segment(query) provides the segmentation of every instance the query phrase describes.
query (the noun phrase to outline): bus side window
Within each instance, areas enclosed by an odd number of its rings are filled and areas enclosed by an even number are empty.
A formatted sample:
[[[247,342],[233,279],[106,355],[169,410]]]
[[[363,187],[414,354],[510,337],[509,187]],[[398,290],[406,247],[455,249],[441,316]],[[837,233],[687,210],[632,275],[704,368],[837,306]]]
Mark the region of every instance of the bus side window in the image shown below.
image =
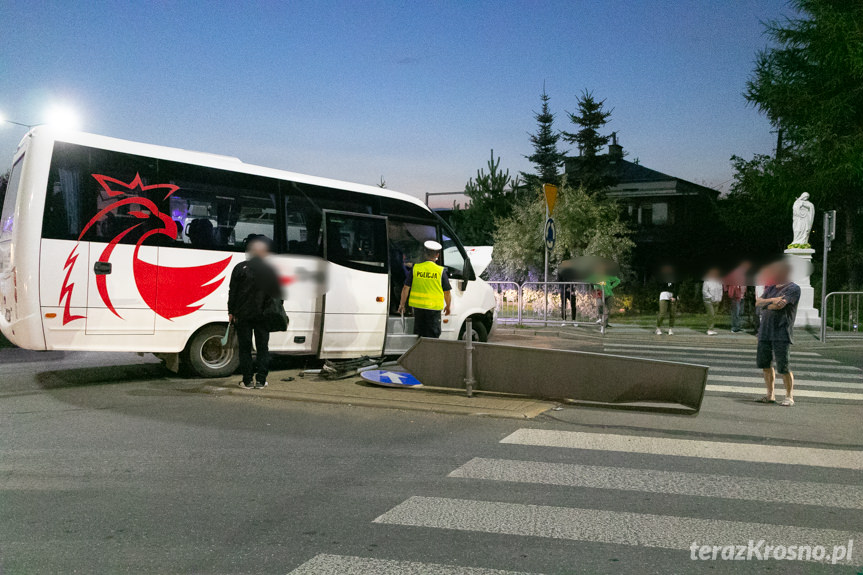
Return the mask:
[[[279,185],[284,197],[285,217],[285,229],[287,252],[292,254],[303,255],[322,255],[322,214],[320,209],[311,199],[300,185],[294,182],[282,181]]]
[[[43,221],[43,237],[51,239],[77,240],[82,233],[84,241],[109,242],[118,237],[121,244],[135,244],[148,232],[164,226],[155,213],[162,209],[165,188],[150,188],[159,183],[155,159],[61,142],[56,142],[52,156]]]
[[[387,274],[389,261],[387,249],[387,237],[386,220],[382,218],[375,218],[359,215],[336,213],[327,213],[326,218],[326,259],[330,262],[357,270]]]
[[[169,198],[169,213],[177,228],[175,245],[189,248],[228,251],[243,251],[244,240],[251,235],[262,235],[274,241],[277,249],[282,248],[276,238],[276,203],[278,181],[269,178],[167,161],[159,161],[159,173],[162,180],[179,187]]]

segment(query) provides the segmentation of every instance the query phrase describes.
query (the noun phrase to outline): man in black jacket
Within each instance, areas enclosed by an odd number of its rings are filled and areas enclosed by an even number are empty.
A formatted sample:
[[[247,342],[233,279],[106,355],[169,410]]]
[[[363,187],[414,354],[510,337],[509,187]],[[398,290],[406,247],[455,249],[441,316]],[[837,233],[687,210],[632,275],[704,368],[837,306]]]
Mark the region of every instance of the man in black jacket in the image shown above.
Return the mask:
[[[263,321],[263,310],[272,298],[281,298],[279,281],[277,273],[265,260],[269,253],[270,240],[264,236],[254,235],[246,238],[246,249],[247,261],[237,264],[233,270],[229,286],[228,308],[229,320],[235,327],[238,340],[240,364],[242,375],[241,387],[247,389],[266,387],[270,356],[268,348],[269,332]],[[257,357],[257,370],[255,371],[252,358],[252,340],[253,334]]]

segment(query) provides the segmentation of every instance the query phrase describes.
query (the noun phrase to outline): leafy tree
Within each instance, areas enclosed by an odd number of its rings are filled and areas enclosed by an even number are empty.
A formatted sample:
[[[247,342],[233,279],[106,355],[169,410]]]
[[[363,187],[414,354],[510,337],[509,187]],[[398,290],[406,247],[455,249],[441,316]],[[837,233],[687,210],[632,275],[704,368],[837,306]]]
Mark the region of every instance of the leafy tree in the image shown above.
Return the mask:
[[[557,238],[555,248],[550,254],[550,269],[554,270],[560,262],[571,257],[582,255],[594,255],[622,262],[626,261],[634,244],[629,237],[630,231],[626,224],[621,221],[619,209],[615,202],[588,194],[582,187],[574,188],[563,182],[554,213],[557,229]],[[543,274],[545,245],[543,236],[545,215],[545,199],[538,196],[528,199],[523,199],[511,215],[500,221],[494,234],[495,256],[495,272],[504,277],[515,280],[538,279]]]
[[[717,204],[721,221],[725,229],[726,240],[722,242],[729,252],[756,259],[768,258],[782,252],[789,242],[791,229],[791,210],[794,199],[804,191],[804,185],[812,168],[804,159],[795,154],[791,156],[786,155],[779,159],[766,155],[757,155],[749,161],[737,156],[732,157],[735,173],[730,193]]]
[[[534,188],[543,183],[560,184],[560,170],[564,160],[564,153],[558,149],[558,142],[562,135],[553,129],[554,115],[550,110],[549,105],[550,99],[544,89],[541,98],[541,112],[535,112],[534,116],[537,122],[537,132],[529,135],[534,150],[533,154],[525,157],[534,164],[535,170],[534,174],[521,172],[521,176],[529,188]]]
[[[462,240],[469,245],[491,245],[494,229],[498,220],[511,214],[521,185],[518,176],[512,178],[508,170],[504,171],[500,170],[500,156],[496,160],[492,150],[487,165],[488,171],[481,169],[477,171],[476,178],[470,178],[465,187],[465,194],[470,200],[470,205],[462,210],[455,205],[449,221]]]
[[[741,180],[743,188],[754,197],[779,200],[775,208],[784,210],[790,221],[790,213],[785,209],[800,191],[808,191],[817,208],[838,210],[837,251],[832,259],[842,261],[852,285],[858,284],[861,267],[861,241],[857,232],[862,224],[859,208],[863,185],[863,3],[856,1],[816,0],[793,0],[792,5],[797,11],[797,17],[766,23],[766,31],[774,45],[758,53],[755,69],[748,83],[745,95],[748,101],[764,113],[781,133],[783,143],[776,158],[760,161],[763,185],[749,189],[745,175]],[[805,174],[787,167],[789,160],[810,168]]]
[[[591,92],[584,90],[578,100],[578,113],[567,112],[571,122],[578,129],[574,132],[562,131],[561,136],[566,143],[577,145],[579,152],[579,156],[572,164],[578,167],[576,173],[570,175],[573,185],[579,185],[591,194],[602,192],[614,182],[609,169],[608,156],[601,153],[609,141],[611,135],[603,135],[599,133],[608,122],[613,110],[606,110],[604,106],[606,100],[596,100]]]

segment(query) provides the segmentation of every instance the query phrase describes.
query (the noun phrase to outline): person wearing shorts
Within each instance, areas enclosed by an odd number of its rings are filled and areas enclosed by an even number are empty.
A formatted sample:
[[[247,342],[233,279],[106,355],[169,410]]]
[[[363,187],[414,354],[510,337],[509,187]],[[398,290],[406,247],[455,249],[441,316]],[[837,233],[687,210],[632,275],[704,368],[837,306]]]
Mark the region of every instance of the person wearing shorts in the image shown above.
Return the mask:
[[[797,285],[789,280],[790,274],[790,265],[784,260],[770,266],[769,273],[772,277],[771,285],[767,286],[761,296],[756,301],[756,305],[761,311],[761,324],[758,334],[758,342],[755,365],[763,371],[767,394],[756,401],[763,403],[775,403],[774,384],[776,372],[781,375],[785,386],[786,396],[781,406],[794,406],[793,391],[794,378],[790,368],[790,347],[792,343],[792,333],[801,291]]]

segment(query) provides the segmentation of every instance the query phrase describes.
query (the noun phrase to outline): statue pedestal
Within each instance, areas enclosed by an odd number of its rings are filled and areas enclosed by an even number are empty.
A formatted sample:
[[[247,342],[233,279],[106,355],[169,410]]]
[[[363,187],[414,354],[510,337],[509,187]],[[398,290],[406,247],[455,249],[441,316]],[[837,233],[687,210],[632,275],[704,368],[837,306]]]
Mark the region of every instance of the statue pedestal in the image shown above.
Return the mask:
[[[812,256],[816,251],[812,249],[805,249],[789,248],[784,251],[792,267],[792,280],[801,288],[801,296],[798,304],[795,327],[818,327],[821,323],[818,311],[814,307],[814,289],[811,285],[810,278],[813,269],[812,262]]]

